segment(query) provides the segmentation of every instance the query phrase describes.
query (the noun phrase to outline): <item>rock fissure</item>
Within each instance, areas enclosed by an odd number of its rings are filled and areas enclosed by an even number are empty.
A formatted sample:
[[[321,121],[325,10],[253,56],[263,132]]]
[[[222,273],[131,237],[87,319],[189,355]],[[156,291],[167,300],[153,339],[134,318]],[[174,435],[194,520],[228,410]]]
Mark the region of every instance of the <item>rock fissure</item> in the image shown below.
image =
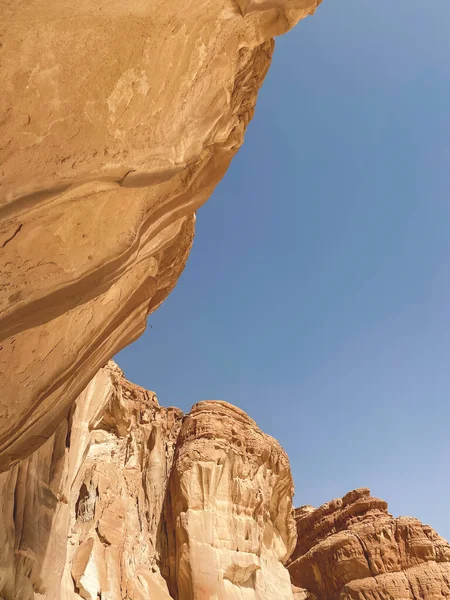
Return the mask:
[[[6,248],[4,247],[15,238],[21,230],[23,226],[22,224],[19,224],[13,234],[4,241],[0,247],[0,249]]]
[[[366,559],[369,570],[372,576],[375,577],[375,572],[373,568],[372,567],[370,556],[368,552],[367,548],[365,544],[361,538],[357,533],[353,533],[358,540],[361,545],[362,550],[365,558]]]

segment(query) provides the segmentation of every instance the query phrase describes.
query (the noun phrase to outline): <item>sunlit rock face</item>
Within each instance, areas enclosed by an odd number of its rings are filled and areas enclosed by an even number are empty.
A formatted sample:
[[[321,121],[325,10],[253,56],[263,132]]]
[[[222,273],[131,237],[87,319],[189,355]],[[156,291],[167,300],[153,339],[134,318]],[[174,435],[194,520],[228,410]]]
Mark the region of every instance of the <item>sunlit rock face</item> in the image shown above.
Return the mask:
[[[127,381],[109,358],[144,331],[147,316],[170,294],[186,262],[194,235],[195,210],[207,200],[241,145],[274,49],[273,39],[313,12],[321,0],[112,0],[104,3],[93,0],[8,0],[0,5],[0,418],[0,600],[439,600],[450,597],[450,547],[441,537],[415,519],[390,517],[385,503],[359,489],[318,509],[304,507],[292,515],[292,479],[287,458],[281,447],[240,410],[224,402],[201,401],[185,418],[177,408],[161,408],[154,394]]]
[[[170,526],[166,576],[174,598],[199,600],[207,598],[228,599],[293,600],[293,595],[289,575],[283,564],[295,546],[296,534],[292,511],[293,484],[287,456],[276,440],[262,433],[254,422],[241,410],[227,403],[206,401],[196,404],[184,421],[180,432],[170,481],[166,515],[166,521]]]
[[[393,518],[387,511],[387,505],[384,501],[371,497],[368,489],[362,488],[351,492],[342,499],[334,500],[316,509],[307,505],[295,511],[298,536],[297,545],[288,565],[293,584],[305,588],[319,600],[434,600],[450,598],[450,545],[432,529],[416,519],[407,517]]]
[[[41,597],[49,600],[90,599],[120,600],[124,597],[136,600],[151,598],[168,598],[167,587],[158,570],[157,534],[174,448],[183,415],[180,410],[160,407],[154,394],[126,381],[118,368],[111,362],[106,368],[101,369],[77,400],[73,412],[41,448],[0,476],[0,598],[7,600],[30,600]]]
[[[123,600],[181,600],[218,598],[294,600],[288,572],[283,564],[295,546],[296,532],[291,501],[293,489],[288,459],[276,440],[262,433],[246,414],[227,403],[210,401],[197,404],[185,419],[179,409],[160,407],[154,393],[128,382],[114,363],[102,368],[77,400],[73,412],[41,448],[0,476],[0,597],[4,600]]]
[[[307,506],[292,510],[293,483],[288,458],[276,440],[262,432],[253,420],[240,409],[222,401],[199,401],[185,417],[177,407],[161,408],[154,393],[128,382],[113,361],[99,371],[76,401],[68,417],[39,449],[0,475],[0,600],[429,600],[450,598],[450,545],[434,531],[413,518],[392,518],[384,501],[371,497],[368,489],[358,489],[317,509]]]
[[[101,4],[95,0],[9,0],[0,6],[0,118],[0,470],[4,470],[42,445],[53,434],[82,390],[109,358],[144,331],[147,315],[166,298],[184,267],[193,238],[195,210],[208,198],[242,143],[245,129],[253,114],[257,93],[269,66],[274,45],[272,37],[282,33],[313,11],[321,0],[204,0],[181,2],[173,0],[115,0]]]

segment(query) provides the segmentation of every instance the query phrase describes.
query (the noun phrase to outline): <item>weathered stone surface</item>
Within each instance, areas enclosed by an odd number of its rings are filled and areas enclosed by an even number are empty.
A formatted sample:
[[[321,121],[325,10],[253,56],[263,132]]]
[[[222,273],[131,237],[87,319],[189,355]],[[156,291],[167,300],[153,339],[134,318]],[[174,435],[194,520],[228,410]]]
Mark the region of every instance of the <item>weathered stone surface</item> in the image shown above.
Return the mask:
[[[181,3],[174,0],[114,0],[103,4],[93,0],[6,0],[0,6],[0,118],[0,472],[37,449],[52,435],[74,401],[102,365],[120,349],[142,333],[148,313],[156,308],[172,289],[186,261],[193,235],[194,212],[209,196],[242,143],[244,131],[253,114],[257,93],[270,63],[274,36],[285,32],[300,19],[313,12],[321,0],[201,0]]]
[[[307,506],[292,511],[293,486],[288,458],[276,440],[263,433],[243,411],[223,401],[202,401],[185,417],[178,408],[161,408],[154,393],[128,382],[114,362],[99,371],[77,400],[69,416],[37,451],[0,475],[0,600],[23,600],[239,600],[436,600],[450,597],[450,545],[432,530],[411,517],[392,518],[384,501],[371,497],[368,489],[356,490],[317,509]]]
[[[36,597],[51,600],[88,599],[121,600],[124,596],[132,600],[143,600],[149,597],[169,598],[166,585],[157,568],[158,550],[156,546],[157,532],[176,439],[181,423],[182,414],[180,410],[160,407],[154,394],[126,381],[117,367],[113,363],[99,372],[78,399],[72,415],[39,450],[0,476],[0,596],[6,600],[31,600]]]
[[[204,401],[195,405],[183,423],[180,434],[169,486],[169,494],[166,510],[166,522],[169,527],[168,568],[167,577],[173,597],[197,600],[212,598],[219,600],[234,599],[285,600],[293,598],[289,574],[282,564],[290,555],[295,545],[296,535],[292,511],[293,484],[288,459],[277,441],[261,432],[254,421],[238,408],[224,402],[212,402]]]
[[[295,546],[296,532],[291,503],[293,489],[288,459],[276,440],[262,433],[246,414],[225,402],[200,402],[184,420],[180,409],[160,407],[154,394],[128,382],[113,362],[97,374],[77,400],[73,413],[41,448],[0,476],[0,597],[4,600],[123,600],[247,599],[293,600],[289,575],[282,563]]]
[[[203,0],[182,3],[171,0],[124,1],[6,0],[0,6],[0,331],[0,600],[437,600],[450,598],[450,546],[430,528],[411,518],[393,519],[383,501],[371,497],[368,490],[357,490],[318,509],[306,507],[296,510],[296,528],[291,511],[292,481],[287,457],[277,442],[262,432],[246,414],[225,402],[200,402],[185,419],[178,409],[160,407],[154,394],[126,381],[115,364],[102,367],[111,356],[142,333],[148,314],[159,306],[176,283],[188,257],[194,233],[195,211],[209,196],[242,143],[245,129],[253,114],[257,93],[269,66],[275,37],[315,10],[322,0]]]
[[[315,596],[311,593],[304,589],[296,587],[297,586],[292,586],[292,590],[294,598],[294,600],[317,600]]]
[[[119,370],[112,366],[105,370],[108,381],[108,395],[89,427],[88,444],[68,499],[71,513],[64,577],[67,598],[93,598],[143,600],[149,597],[169,598],[167,587],[159,572],[158,531],[161,525],[160,519],[176,441],[181,424],[182,414],[178,408],[160,408],[155,395],[125,380]],[[75,413],[74,424],[78,421]]]
[[[368,489],[363,488],[351,492],[341,499],[331,501],[317,509],[307,506],[296,510],[296,517],[298,537],[297,545],[288,565],[293,584],[314,593],[319,600],[436,600],[450,597],[450,545],[428,526],[415,519],[407,517],[393,518],[387,511],[387,505],[384,501],[371,497]]]

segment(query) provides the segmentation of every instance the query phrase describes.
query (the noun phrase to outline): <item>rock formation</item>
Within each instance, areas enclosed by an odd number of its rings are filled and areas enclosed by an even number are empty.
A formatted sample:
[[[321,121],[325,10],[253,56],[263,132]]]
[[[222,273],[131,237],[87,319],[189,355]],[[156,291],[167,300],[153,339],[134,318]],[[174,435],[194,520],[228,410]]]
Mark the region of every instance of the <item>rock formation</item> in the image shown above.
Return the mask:
[[[245,129],[253,114],[257,93],[269,66],[274,44],[272,39],[315,10],[321,0],[201,0],[181,3],[175,0],[115,1],[100,3],[96,0],[6,0],[0,7],[0,118],[0,472],[35,451],[53,434],[82,390],[110,357],[144,331],[147,314],[156,308],[172,289],[186,261],[193,235],[195,210],[208,198],[242,143]]]
[[[387,511],[387,503],[371,496],[369,490],[363,488],[351,492],[341,499],[331,501],[317,509],[307,506],[295,510],[298,538],[297,545],[288,565],[293,584],[306,588],[313,598],[320,600],[440,600],[450,597],[450,545],[432,529],[416,519],[407,517],[393,518]]]
[[[244,412],[224,402],[199,402],[185,418],[177,408],[161,408],[154,394],[128,382],[109,358],[144,331],[147,315],[158,307],[174,286],[185,264],[192,243],[196,208],[206,201],[242,143],[246,127],[253,115],[257,93],[269,66],[276,37],[315,10],[322,0],[135,0],[131,1],[5,0],[0,7],[0,341],[0,600],[436,600],[450,597],[450,545],[416,519],[391,517],[384,502],[370,497],[368,490],[357,490],[318,509],[303,507],[292,514],[292,480],[287,457],[277,441],[264,434]]]
[[[290,578],[282,563],[289,557],[295,546],[296,535],[292,509],[293,484],[287,457],[277,441],[261,432],[255,423],[243,411],[224,402],[197,403],[184,421],[179,436],[175,460],[169,486],[169,510],[166,518],[170,526],[168,562],[170,589],[174,598],[231,600],[244,598],[266,600],[292,598]]]
[[[262,433],[246,414],[225,402],[199,402],[185,419],[179,409],[160,407],[154,394],[126,381],[118,368],[112,363],[100,370],[78,399],[71,415],[41,448],[0,476],[0,599],[5,600],[123,600],[174,600],[293,599],[289,575],[283,564],[295,547],[296,533],[291,502],[293,487],[288,458],[275,439]]]
[[[254,421],[241,410],[223,401],[204,401],[195,405],[187,417],[177,408],[161,408],[154,393],[128,382],[113,362],[101,369],[81,394],[67,418],[38,450],[0,475],[0,600],[436,600],[450,597],[450,546],[430,528],[411,518],[392,518],[385,502],[371,497],[368,489],[356,490],[319,508],[305,507],[292,511],[293,485],[288,458],[276,440],[261,432]]]

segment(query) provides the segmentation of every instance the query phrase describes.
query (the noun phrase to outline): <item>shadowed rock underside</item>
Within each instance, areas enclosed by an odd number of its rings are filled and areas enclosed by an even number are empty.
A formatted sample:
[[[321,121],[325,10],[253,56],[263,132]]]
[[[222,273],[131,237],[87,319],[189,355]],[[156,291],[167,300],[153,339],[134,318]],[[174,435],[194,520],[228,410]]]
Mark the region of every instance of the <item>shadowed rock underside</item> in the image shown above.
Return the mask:
[[[30,454],[52,435],[86,385],[107,361],[144,331],[147,315],[158,307],[173,288],[185,264],[192,243],[195,210],[207,200],[242,143],[246,127],[253,116],[257,94],[269,66],[274,45],[272,37],[283,33],[316,9],[321,0],[145,0],[116,0],[100,3],[95,0],[5,0],[0,7],[0,165],[0,472]]]

